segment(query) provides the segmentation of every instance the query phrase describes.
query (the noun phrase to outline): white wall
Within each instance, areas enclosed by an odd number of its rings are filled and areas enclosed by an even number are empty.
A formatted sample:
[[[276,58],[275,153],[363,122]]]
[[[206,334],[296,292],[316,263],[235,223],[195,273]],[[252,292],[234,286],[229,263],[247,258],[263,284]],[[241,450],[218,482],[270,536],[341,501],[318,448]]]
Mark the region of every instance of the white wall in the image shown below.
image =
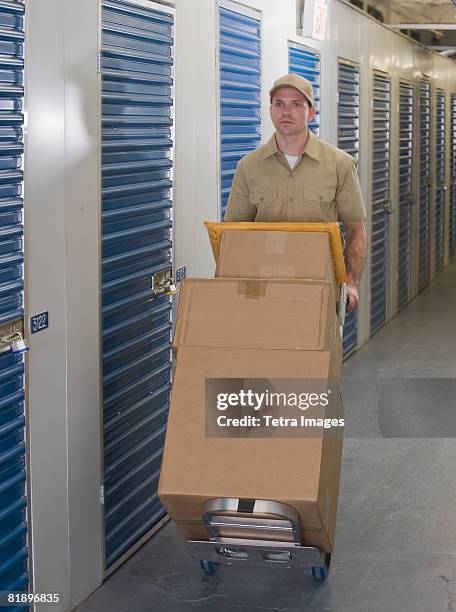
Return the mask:
[[[61,593],[61,605],[49,607],[55,612],[73,608],[102,581],[102,519],[99,491],[101,480],[99,353],[99,211],[98,78],[97,71],[98,9],[94,0],[81,0],[76,4],[70,0],[42,0],[27,5],[26,86],[25,108],[29,119],[25,140],[25,234],[26,322],[31,314],[49,310],[49,329],[28,337],[31,349],[27,358],[27,388],[30,494],[31,555],[34,592]]]
[[[101,439],[102,425],[100,339],[100,268],[99,259],[101,250],[100,111],[100,85],[98,72],[99,15],[97,3],[92,0],[64,0],[65,112],[65,182],[64,203],[65,211],[66,307],[68,349],[67,360],[68,474],[69,516],[70,596],[70,605],[74,606],[80,602],[100,583],[104,566],[103,551],[103,516],[100,498],[100,486],[103,481]]]
[[[174,262],[176,268],[186,266],[188,276],[213,275],[212,255],[204,221],[217,219],[218,183],[217,160],[217,93],[215,64],[216,6],[213,0],[176,0],[175,77],[175,114],[176,130],[174,206]]]
[[[67,391],[66,286],[65,276],[64,199],[64,98],[63,33],[61,26],[63,19],[63,5],[57,7],[54,0],[43,0],[38,11],[37,4],[29,3],[26,23],[27,31],[25,108],[28,126],[25,135],[25,181],[24,190],[25,212],[25,240],[26,322],[31,314],[49,310],[50,329],[28,338],[31,349],[27,356],[27,385],[29,472],[30,491],[29,520],[33,535],[30,557],[32,563],[33,587],[34,592],[63,592],[65,609],[69,603],[68,508],[67,453],[68,448],[66,398]],[[55,33],[49,38],[49,29]]]

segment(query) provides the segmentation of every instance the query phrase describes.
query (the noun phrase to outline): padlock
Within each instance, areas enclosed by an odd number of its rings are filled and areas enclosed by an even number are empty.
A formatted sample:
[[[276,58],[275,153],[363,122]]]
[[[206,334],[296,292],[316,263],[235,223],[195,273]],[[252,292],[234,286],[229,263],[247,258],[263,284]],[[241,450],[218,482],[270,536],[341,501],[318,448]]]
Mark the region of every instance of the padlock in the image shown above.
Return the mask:
[[[177,293],[178,291],[175,285],[176,284],[170,284],[167,288],[166,292],[164,293],[167,295],[173,295]]]
[[[18,355],[24,353],[29,350],[25,343],[25,342],[21,337],[11,343],[11,349],[14,354]]]

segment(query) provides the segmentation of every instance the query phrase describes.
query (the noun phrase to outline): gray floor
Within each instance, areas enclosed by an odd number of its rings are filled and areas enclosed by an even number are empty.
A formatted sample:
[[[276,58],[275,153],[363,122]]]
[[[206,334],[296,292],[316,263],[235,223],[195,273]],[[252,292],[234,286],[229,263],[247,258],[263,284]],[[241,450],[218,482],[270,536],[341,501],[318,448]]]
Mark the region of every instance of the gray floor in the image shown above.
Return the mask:
[[[456,264],[452,265],[422,293],[345,364],[343,389],[347,422],[338,523],[337,546],[329,579],[320,585],[310,577],[290,570],[221,568],[213,577],[203,576],[196,563],[189,558],[173,524],[169,523],[95,592],[77,611],[84,612],[114,611],[118,612],[245,611],[251,610],[325,612],[456,612],[456,396]]]

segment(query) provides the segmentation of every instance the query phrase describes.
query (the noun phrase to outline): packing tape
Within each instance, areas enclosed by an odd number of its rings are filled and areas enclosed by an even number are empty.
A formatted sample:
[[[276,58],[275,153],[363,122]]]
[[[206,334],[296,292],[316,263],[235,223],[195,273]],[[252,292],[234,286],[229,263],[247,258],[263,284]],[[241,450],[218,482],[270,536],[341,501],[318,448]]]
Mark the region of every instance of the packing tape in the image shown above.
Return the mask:
[[[266,237],[265,254],[270,255],[285,255],[288,237],[286,232],[274,231],[275,232],[270,231]]]
[[[252,280],[242,280],[237,283],[237,294],[243,295],[248,299],[259,299],[265,296],[266,290],[266,281]]]

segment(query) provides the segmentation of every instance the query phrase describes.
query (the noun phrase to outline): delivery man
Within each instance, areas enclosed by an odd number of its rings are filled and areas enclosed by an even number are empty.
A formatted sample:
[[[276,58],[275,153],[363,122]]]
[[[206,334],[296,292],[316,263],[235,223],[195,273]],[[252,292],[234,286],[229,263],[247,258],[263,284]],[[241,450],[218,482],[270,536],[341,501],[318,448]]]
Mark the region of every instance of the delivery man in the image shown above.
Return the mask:
[[[270,115],[276,131],[269,141],[241,159],[238,163],[229,198],[224,221],[343,222],[347,233],[345,255],[347,270],[348,312],[356,309],[359,302],[358,287],[366,253],[365,209],[358,178],[355,160],[348,154],[334,146],[317,138],[308,128],[316,113],[311,82],[295,74],[288,74],[275,81],[270,91]]]

